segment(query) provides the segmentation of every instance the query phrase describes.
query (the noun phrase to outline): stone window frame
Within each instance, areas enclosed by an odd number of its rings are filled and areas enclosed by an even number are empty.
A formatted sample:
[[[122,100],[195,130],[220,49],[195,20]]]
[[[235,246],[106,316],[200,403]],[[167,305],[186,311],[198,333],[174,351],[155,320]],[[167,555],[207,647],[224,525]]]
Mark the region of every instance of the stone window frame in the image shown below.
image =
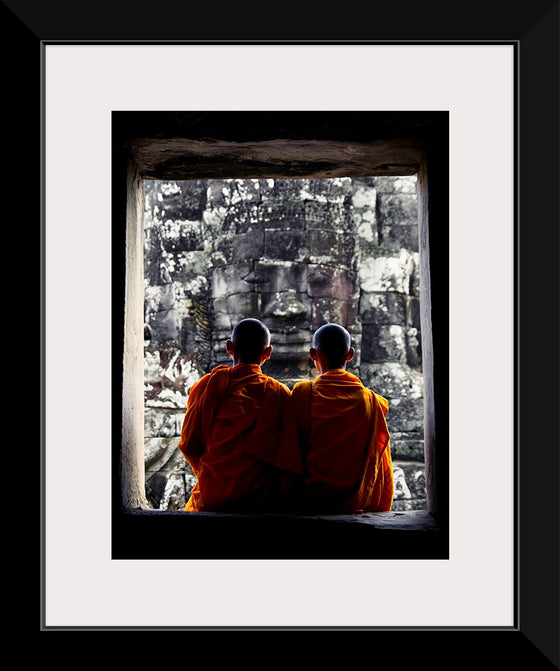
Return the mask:
[[[448,443],[447,349],[448,345],[448,114],[444,112],[345,112],[265,113],[253,112],[155,113],[113,112],[113,315],[114,359],[112,555],[116,558],[336,558],[448,558]],[[145,497],[144,460],[143,318],[144,296],[143,233],[144,179],[185,180],[207,178],[322,178],[343,176],[406,175],[417,175],[420,276],[420,301],[424,390],[424,434],[427,510],[342,516],[239,515],[151,511]]]

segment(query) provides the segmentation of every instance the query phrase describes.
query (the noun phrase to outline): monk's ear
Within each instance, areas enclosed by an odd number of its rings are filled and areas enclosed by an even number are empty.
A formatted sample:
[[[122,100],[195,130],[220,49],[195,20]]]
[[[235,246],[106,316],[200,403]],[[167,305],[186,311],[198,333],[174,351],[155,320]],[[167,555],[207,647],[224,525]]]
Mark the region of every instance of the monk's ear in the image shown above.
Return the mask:
[[[263,352],[263,360],[269,360],[272,352],[272,346],[268,346]]]
[[[314,348],[310,348],[309,351],[309,355],[310,357],[314,362],[317,358],[317,350]]]
[[[226,352],[231,356],[233,356],[234,352],[233,344],[231,340],[229,338],[226,342]]]
[[[347,362],[352,360],[354,358],[355,352],[354,348],[351,347],[348,352],[346,359]]]

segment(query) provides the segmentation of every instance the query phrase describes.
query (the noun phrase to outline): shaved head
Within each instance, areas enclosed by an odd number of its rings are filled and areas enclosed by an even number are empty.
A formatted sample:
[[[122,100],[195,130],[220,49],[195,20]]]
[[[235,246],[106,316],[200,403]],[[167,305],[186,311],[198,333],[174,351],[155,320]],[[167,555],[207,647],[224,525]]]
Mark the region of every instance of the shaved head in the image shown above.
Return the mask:
[[[351,338],[349,332],[343,327],[337,324],[330,323],[321,327],[314,333],[313,340],[313,348],[321,352],[327,359],[331,367],[344,367],[351,348]]]
[[[270,333],[267,327],[260,320],[252,318],[247,318],[239,322],[235,327],[232,332],[230,340],[238,359],[245,363],[258,363],[264,352],[270,345]]]

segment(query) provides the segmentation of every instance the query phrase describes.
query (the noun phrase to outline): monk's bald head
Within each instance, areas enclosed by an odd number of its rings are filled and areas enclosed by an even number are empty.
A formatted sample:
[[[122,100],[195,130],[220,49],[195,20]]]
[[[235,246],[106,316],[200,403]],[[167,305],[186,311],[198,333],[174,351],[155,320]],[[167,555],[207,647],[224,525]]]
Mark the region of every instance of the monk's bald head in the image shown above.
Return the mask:
[[[271,338],[269,330],[260,320],[252,318],[248,318],[240,321],[233,329],[230,340],[235,357],[239,362],[248,363],[262,363],[263,357],[268,359]]]
[[[327,362],[330,368],[335,368],[344,367],[353,353],[351,346],[351,337],[348,331],[343,327],[337,324],[330,323],[322,326],[314,333],[313,340],[313,349],[320,352]]]

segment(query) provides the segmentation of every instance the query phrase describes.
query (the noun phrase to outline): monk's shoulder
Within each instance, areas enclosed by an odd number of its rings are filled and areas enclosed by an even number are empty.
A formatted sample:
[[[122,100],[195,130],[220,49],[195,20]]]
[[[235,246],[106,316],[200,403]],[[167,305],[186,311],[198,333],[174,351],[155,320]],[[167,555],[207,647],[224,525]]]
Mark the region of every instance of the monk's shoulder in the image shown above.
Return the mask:
[[[378,403],[382,410],[385,415],[388,413],[389,409],[389,402],[386,398],[372,390],[370,390],[376,402]]]
[[[283,383],[267,375],[267,388],[270,392],[278,394],[283,397],[287,396],[291,396],[290,389]]]
[[[194,392],[197,393],[201,393],[206,387],[209,383],[211,379],[221,377],[221,376],[228,377],[231,369],[231,367],[224,365],[219,365],[214,368],[208,373],[205,374],[189,388],[189,395]]]
[[[303,384],[302,382],[296,382],[292,388],[291,392],[292,394],[292,396],[295,392],[296,394],[300,392],[302,388]]]
[[[208,383],[211,375],[210,373],[204,375],[191,386],[188,390],[188,396],[196,395],[202,392]]]
[[[389,401],[385,397],[378,393],[373,389],[369,387],[364,386],[364,390],[371,396],[373,403],[378,405],[381,409],[385,415],[387,414],[390,406]]]
[[[298,381],[300,382],[295,383],[291,391],[292,397],[299,397],[304,395],[309,392],[313,384],[311,380]]]

